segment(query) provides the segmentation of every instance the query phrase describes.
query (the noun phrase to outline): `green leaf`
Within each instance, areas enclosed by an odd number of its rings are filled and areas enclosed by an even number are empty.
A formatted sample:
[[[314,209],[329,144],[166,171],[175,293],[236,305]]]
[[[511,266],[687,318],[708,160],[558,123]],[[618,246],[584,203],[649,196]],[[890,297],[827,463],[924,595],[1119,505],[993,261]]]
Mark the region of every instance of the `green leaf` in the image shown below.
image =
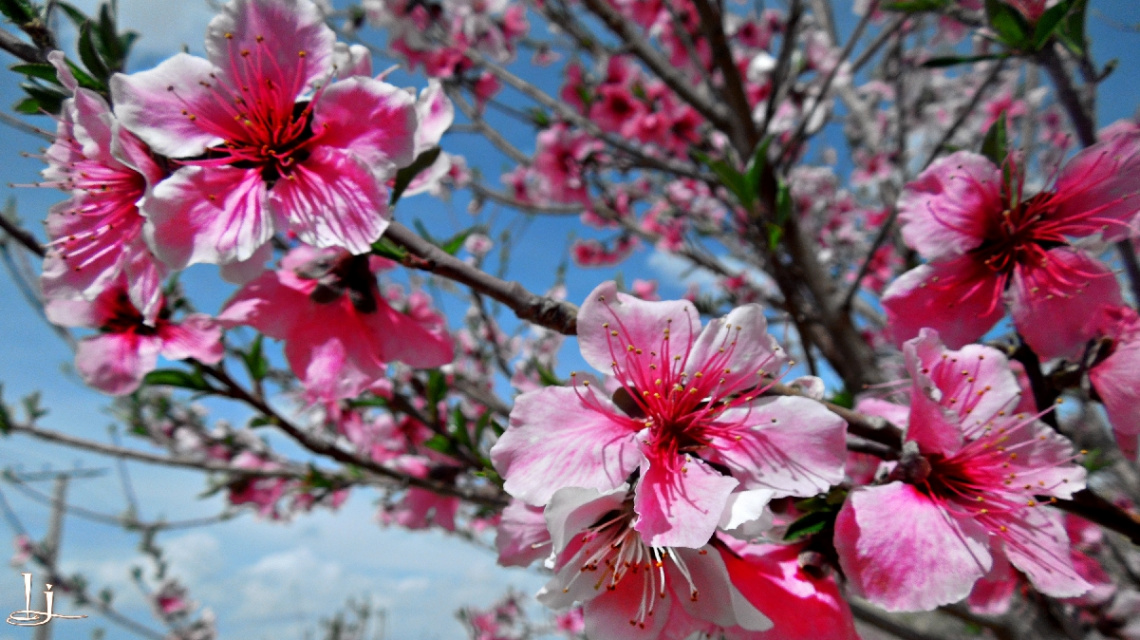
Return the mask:
[[[700,162],[709,168],[718,178],[720,182],[737,200],[743,206],[747,209],[751,209],[757,195],[751,189],[745,176],[726,161],[719,159],[714,159],[702,152],[693,152],[694,157]]]
[[[985,0],[985,8],[990,27],[994,30],[1001,42],[1013,49],[1021,51],[1029,49],[1031,44],[1030,35],[1032,28],[1020,11],[1000,0]]]
[[[948,6],[950,0],[901,0],[897,1],[884,3],[880,6],[883,10],[910,13],[933,11],[939,11]]]
[[[244,362],[249,373],[252,378],[259,381],[265,378],[268,373],[269,368],[269,364],[263,353],[263,335],[258,334],[250,346],[249,350],[241,354]]]
[[[440,434],[436,434],[422,444],[429,449],[448,455],[451,455],[455,453],[455,449],[453,444],[450,439]]]
[[[853,393],[845,387],[834,393],[827,401],[833,404],[849,409],[853,409],[855,405],[855,394]]]
[[[1061,41],[1070,51],[1079,56],[1083,56],[1087,49],[1086,27],[1085,29],[1087,8],[1088,4],[1087,0],[1076,0],[1073,9],[1067,16],[1058,32]]]
[[[30,78],[36,78],[50,82],[57,85],[61,84],[58,79],[56,70],[54,66],[48,63],[23,63],[11,66],[10,69],[15,72],[26,76]]]
[[[452,412],[452,434],[455,440],[460,444],[464,446],[470,451],[475,451],[469,427],[469,422],[466,416],[457,405]]]
[[[38,16],[38,12],[33,4],[24,0],[0,0],[0,11],[10,20],[18,25],[26,24],[35,20]]]
[[[94,78],[83,69],[71,61],[64,59],[76,80],[81,87],[93,90],[102,93],[107,93],[108,89],[106,84]]]
[[[46,87],[30,82],[20,85],[29,96],[35,100],[39,109],[50,114],[57,114],[61,111],[63,102],[69,97],[62,92],[52,88]],[[31,113],[40,113],[40,111],[35,111]]]
[[[147,385],[159,385],[190,389],[201,391],[207,391],[212,389],[199,371],[190,372],[178,369],[159,369],[148,373],[144,376],[143,383]]]
[[[1011,56],[1007,53],[996,53],[967,56],[941,56],[928,59],[921,64],[922,68],[941,68],[966,64],[970,64],[982,61],[1006,59]]]
[[[441,152],[440,147],[434,147],[419,155],[410,165],[399,170],[396,177],[390,200],[390,205],[395,205],[416,176],[429,167],[435,162]]]
[[[773,173],[767,165],[768,151],[772,140],[772,136],[767,136],[758,143],[744,175],[746,185],[754,200],[760,198],[771,185],[775,178]]]
[[[537,127],[542,128],[546,128],[551,125],[552,121],[548,113],[540,107],[532,107],[529,111],[532,120]]]
[[[80,29],[80,35],[77,45],[79,56],[84,65],[94,78],[104,82],[109,81],[111,73],[106,63],[95,46],[93,22],[87,21]]]
[[[784,541],[793,541],[823,531],[833,520],[835,516],[835,512],[827,511],[816,511],[803,516],[792,523],[788,528],[784,536]]]
[[[791,219],[793,208],[793,200],[791,196],[790,186],[788,183],[781,180],[778,185],[776,201],[776,223],[782,226]]]
[[[1074,7],[1076,0],[1063,0],[1045,11],[1034,26],[1033,41],[1033,50],[1040,50],[1058,28]]]
[[[372,244],[372,253],[376,255],[400,262],[404,260],[408,255],[407,251],[395,244],[388,238],[382,237],[376,242]]]
[[[48,410],[40,406],[41,398],[40,392],[34,392],[22,398],[21,402],[28,422],[32,423],[47,414]]]
[[[481,230],[481,226],[477,225],[459,232],[450,238],[441,242],[438,246],[445,252],[451,255],[456,255],[463,246],[466,240],[472,233]]]
[[[11,426],[12,422],[10,413],[2,398],[3,394],[3,385],[0,383],[0,435],[6,435],[10,433]]]
[[[57,2],[56,7],[64,12],[77,29],[83,27],[81,26],[89,20],[87,15],[69,3],[60,1],[62,2]]]
[[[27,115],[40,115],[45,112],[52,113],[47,109],[42,108],[39,101],[35,98],[27,97],[22,99],[12,106],[15,112]]]
[[[993,162],[995,166],[1004,166],[1008,155],[1008,138],[1005,113],[1003,112],[995,121],[986,133],[981,146],[980,153]]]
[[[428,381],[426,387],[425,398],[429,407],[434,407],[440,402],[445,399],[448,389],[447,381],[443,373],[438,370],[433,370],[428,373]]]
[[[783,228],[773,223],[768,223],[767,230],[769,251],[775,251],[781,242],[783,235]]]
[[[564,386],[564,381],[560,380],[551,370],[545,367],[536,360],[532,360],[533,365],[537,373],[538,373],[540,382],[545,386]]]
[[[125,52],[122,48],[122,44],[117,33],[115,16],[109,3],[105,3],[101,6],[99,14],[98,27],[95,33],[97,48],[112,71],[121,71],[125,56]]]

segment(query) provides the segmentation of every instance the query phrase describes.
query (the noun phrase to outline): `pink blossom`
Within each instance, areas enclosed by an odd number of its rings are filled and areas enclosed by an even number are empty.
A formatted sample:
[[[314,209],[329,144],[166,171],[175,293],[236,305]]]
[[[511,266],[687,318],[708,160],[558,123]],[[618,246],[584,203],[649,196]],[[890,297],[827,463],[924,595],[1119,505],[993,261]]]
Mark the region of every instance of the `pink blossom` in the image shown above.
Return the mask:
[[[13,545],[15,549],[15,553],[10,560],[10,565],[14,567],[18,567],[26,563],[33,555],[35,551],[35,544],[27,534],[19,534],[13,540]]]
[[[1005,314],[1002,302],[1008,291],[1014,324],[1027,343],[1042,358],[1065,356],[1077,350],[1090,336],[1085,325],[1100,306],[1121,304],[1119,285],[1109,268],[1070,244],[1070,239],[1102,233],[1110,241],[1128,236],[1130,222],[1140,207],[1140,134],[1131,134],[1089,147],[1070,160],[1062,170],[1052,190],[1030,196],[1022,195],[1020,186],[1003,186],[1002,171],[981,155],[960,151],[936,162],[906,188],[898,204],[904,241],[930,262],[902,275],[888,287],[882,300],[895,338],[899,343],[915,336],[923,326],[937,329],[950,347],[958,347],[980,338]]]
[[[359,75],[330,81],[337,72],[335,37],[317,6],[308,0],[232,0],[209,25],[206,46],[209,60],[179,53],[153,69],[129,75],[117,74],[110,80],[116,117],[157,152],[176,160],[177,171],[155,187],[142,206],[158,257],[176,269],[197,262],[226,263],[247,260],[278,231],[291,231],[309,245],[342,247],[354,253],[365,253],[386,227],[387,197],[384,181],[411,161],[417,120],[412,95],[383,82]]]
[[[587,159],[602,149],[600,143],[582,132],[570,129],[567,125],[559,123],[538,134],[533,168],[541,180],[543,195],[553,202],[585,202],[588,198],[588,192],[583,173],[583,166]]]
[[[1008,563],[1025,574],[1038,591],[1058,598],[1084,594],[1090,586],[1072,566],[1068,538],[1057,514],[1042,508],[1042,497],[1069,498],[1085,485],[1085,469],[1074,463],[1071,443],[1031,415],[1015,412],[1022,392],[1003,354],[993,349],[973,344],[958,351],[948,351],[931,329],[903,346],[913,381],[904,454],[885,484],[857,489],[850,493],[836,521],[835,543],[841,565],[854,592],[889,610],[927,610],[965,598],[980,579]]]
[[[541,508],[529,505],[517,500],[512,500],[508,506],[503,510],[495,541],[498,552],[498,563],[503,566],[527,566],[536,560],[549,556],[551,552],[550,537]]]
[[[354,397],[383,376],[386,362],[398,360],[414,367],[437,367],[453,360],[452,346],[441,318],[419,304],[420,318],[411,317],[392,308],[379,293],[374,273],[382,261],[364,256],[354,256],[335,248],[319,250],[303,246],[292,250],[281,260],[281,269],[265,273],[242,288],[227,304],[218,319],[227,326],[250,325],[273,339],[285,340],[285,355],[295,375],[303,381],[311,398],[331,400]]]
[[[237,506],[246,504],[255,505],[258,516],[277,520],[282,517],[278,509],[278,502],[290,487],[290,481],[282,477],[256,476],[247,476],[230,484],[227,497],[232,505]],[[251,451],[242,451],[231,461],[234,467],[263,470],[272,470],[280,468],[280,464]]]
[[[410,487],[397,503],[386,505],[377,516],[382,523],[388,525],[395,524],[411,530],[419,530],[437,526],[448,531],[456,531],[456,517],[460,504],[458,497],[445,495],[417,487]],[[394,461],[392,465],[396,470],[414,477],[423,478],[431,477],[437,479],[449,477],[454,478],[459,469],[443,466],[435,466],[425,457],[406,455]]]
[[[50,241],[41,281],[45,295],[50,298],[93,298],[124,275],[128,283],[131,301],[151,323],[155,320],[161,297],[161,284],[166,271],[147,246],[142,232],[145,221],[137,207],[147,188],[163,179],[163,173],[140,141],[120,126],[104,99],[91,90],[80,88],[63,60],[63,54],[57,51],[49,54],[49,60],[58,67],[61,82],[75,94],[63,103],[55,140],[44,156],[50,166],[42,172],[48,184],[72,193],[72,198],[51,208],[46,225]]]
[[[626,484],[607,492],[578,488],[564,488],[554,495],[545,511],[555,553],[552,568],[556,574],[537,596],[540,602],[559,611],[578,603],[582,604],[586,637],[616,640],[644,640],[687,637],[710,626],[762,631],[773,625],[734,585],[720,553],[709,543],[696,548],[677,548],[648,544],[632,525],[634,515]]]
[[[617,292],[613,281],[597,286],[581,307],[578,318],[578,338],[584,359],[594,367],[612,372],[617,390],[611,397],[587,381],[567,387],[548,387],[519,396],[511,413],[509,428],[491,450],[492,462],[505,480],[506,492],[530,504],[546,504],[557,489],[571,486],[607,491],[622,484],[637,469],[641,477],[635,492],[636,530],[652,545],[699,547],[709,540],[738,489],[770,491],[770,496],[813,495],[842,480],[845,455],[845,423],[815,402],[800,397],[760,398],[760,390],[778,373],[786,357],[768,333],[759,305],[742,306],[701,330],[697,309],[688,301],[648,302]]]
[[[724,637],[729,640],[859,640],[850,609],[833,578],[808,574],[799,560],[803,545],[751,544],[723,537],[717,548],[725,564],[733,586],[750,602],[757,606],[764,606],[766,615],[772,620],[773,626],[770,630],[758,632],[735,628],[725,630]]]
[[[145,375],[156,368],[158,355],[173,360],[192,358],[208,364],[218,363],[224,355],[220,328],[214,320],[203,314],[190,314],[178,323],[172,321],[164,301],[160,299],[156,320],[151,324],[132,303],[126,283],[121,280],[97,296],[93,301],[58,299],[48,301],[44,311],[51,322],[63,326],[97,329],[100,333],[81,339],[76,350],[76,370],[88,385],[112,395],[126,395],[137,389]]]
[[[1136,461],[1140,436],[1140,380],[1140,316],[1130,308],[1122,306],[1103,309],[1101,314],[1094,322],[1098,334],[1108,337],[1107,356],[1092,366],[1088,376],[1092,386],[1103,403],[1117,442],[1125,456]]]

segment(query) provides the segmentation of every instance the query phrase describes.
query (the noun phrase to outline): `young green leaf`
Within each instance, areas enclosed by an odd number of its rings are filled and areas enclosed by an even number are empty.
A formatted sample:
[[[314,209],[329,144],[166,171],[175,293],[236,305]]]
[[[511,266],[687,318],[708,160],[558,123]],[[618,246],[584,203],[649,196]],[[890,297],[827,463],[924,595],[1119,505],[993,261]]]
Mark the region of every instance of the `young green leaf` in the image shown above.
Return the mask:
[[[98,51],[94,39],[94,30],[92,21],[87,21],[80,29],[80,35],[77,45],[79,56],[84,65],[93,77],[103,82],[108,82],[110,77],[111,73],[106,63]]]
[[[835,512],[829,511],[816,511],[805,515],[798,519],[788,526],[787,530],[784,536],[784,541],[793,541],[822,531],[835,519]]]
[[[269,364],[263,353],[263,335],[258,334],[250,346],[249,350],[242,353],[242,358],[251,377],[255,380],[263,380],[268,373]]]
[[[0,11],[10,20],[17,25],[21,25],[29,23],[35,20],[38,12],[33,4],[24,0],[0,0]]]
[[[388,238],[382,237],[376,242],[372,244],[372,253],[376,255],[400,262],[406,258],[408,254],[406,250],[396,245]]]
[[[985,7],[989,25],[997,35],[999,40],[1012,49],[1020,51],[1028,50],[1032,43],[1030,37],[1032,29],[1026,19],[1019,10],[999,0],[985,0]]]
[[[997,166],[1003,166],[1006,161],[1008,153],[1008,143],[1005,112],[1003,112],[995,121],[986,133],[980,149],[981,154],[990,160]]]
[[[143,384],[155,386],[160,385],[203,391],[208,391],[212,388],[199,371],[190,372],[178,369],[159,369],[144,375]]]
[[[416,176],[431,166],[436,160],[441,152],[440,147],[434,147],[419,155],[410,165],[401,169],[397,173],[390,200],[390,205],[395,205]]]
[[[1033,39],[1033,50],[1040,50],[1052,36],[1075,5],[1076,0],[1063,0],[1045,11],[1034,26]]]

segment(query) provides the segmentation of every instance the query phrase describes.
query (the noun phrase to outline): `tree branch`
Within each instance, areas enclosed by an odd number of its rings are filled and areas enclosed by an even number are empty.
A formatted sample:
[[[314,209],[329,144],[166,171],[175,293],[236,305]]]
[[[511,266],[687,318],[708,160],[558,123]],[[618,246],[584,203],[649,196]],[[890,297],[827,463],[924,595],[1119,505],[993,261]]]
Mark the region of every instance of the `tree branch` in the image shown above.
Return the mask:
[[[505,305],[512,310],[519,319],[547,327],[565,335],[576,334],[577,307],[570,303],[558,301],[531,293],[519,283],[500,280],[456,258],[423,239],[398,222],[392,222],[385,233],[385,237],[412,254],[403,261],[404,266],[436,274],[470,287]]]
[[[653,47],[643,36],[638,27],[628,21],[605,0],[582,0],[582,4],[595,15],[636,54],[639,59],[648,67],[671,89],[719,129],[731,133],[732,125],[727,113],[710,97],[699,93],[690,79],[678,70]]]

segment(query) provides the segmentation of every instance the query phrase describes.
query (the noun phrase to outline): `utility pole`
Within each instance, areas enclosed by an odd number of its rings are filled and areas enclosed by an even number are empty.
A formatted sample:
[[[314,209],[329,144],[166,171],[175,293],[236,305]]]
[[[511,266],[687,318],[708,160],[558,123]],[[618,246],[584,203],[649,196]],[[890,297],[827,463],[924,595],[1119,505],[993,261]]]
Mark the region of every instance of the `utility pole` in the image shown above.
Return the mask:
[[[6,473],[5,475],[11,482],[29,482],[49,479],[53,479],[53,488],[51,500],[51,512],[47,531],[42,541],[37,545],[42,555],[42,564],[47,567],[54,573],[58,559],[66,510],[66,496],[70,478],[88,478],[104,474],[106,470],[92,469],[76,469],[69,471],[47,471],[35,473]],[[51,640],[52,624],[45,624],[35,627],[33,640]],[[43,594],[39,611],[47,611],[46,593]]]

